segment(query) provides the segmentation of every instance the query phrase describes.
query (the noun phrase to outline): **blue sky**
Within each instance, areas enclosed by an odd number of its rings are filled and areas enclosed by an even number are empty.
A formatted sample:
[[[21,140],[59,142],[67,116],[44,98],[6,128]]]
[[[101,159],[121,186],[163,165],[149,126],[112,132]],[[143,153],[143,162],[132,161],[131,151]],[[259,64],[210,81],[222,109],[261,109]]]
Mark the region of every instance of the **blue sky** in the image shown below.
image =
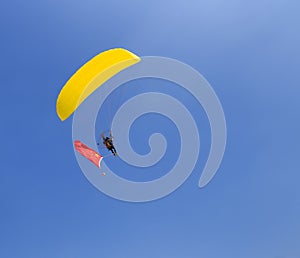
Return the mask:
[[[300,21],[298,1],[286,0],[243,1],[239,0],[221,1],[131,1],[28,1],[0,2],[1,61],[0,78],[2,92],[1,113],[1,129],[2,141],[0,175],[0,257],[21,258],[139,257],[272,258],[300,258],[300,214],[299,133],[300,129],[299,114]],[[216,92],[223,106],[227,121],[228,137],[226,152],[221,167],[212,182],[201,190],[197,185],[201,171],[195,171],[181,187],[169,196],[157,201],[136,204],[119,201],[106,196],[94,188],[83,175],[74,156],[72,142],[72,120],[61,123],[55,112],[55,100],[62,86],[72,73],[95,54],[113,47],[124,47],[141,56],[154,55],[175,58],[192,66],[205,76]],[[203,167],[209,144],[208,125],[204,125],[203,134],[204,148],[199,159],[199,167]]]

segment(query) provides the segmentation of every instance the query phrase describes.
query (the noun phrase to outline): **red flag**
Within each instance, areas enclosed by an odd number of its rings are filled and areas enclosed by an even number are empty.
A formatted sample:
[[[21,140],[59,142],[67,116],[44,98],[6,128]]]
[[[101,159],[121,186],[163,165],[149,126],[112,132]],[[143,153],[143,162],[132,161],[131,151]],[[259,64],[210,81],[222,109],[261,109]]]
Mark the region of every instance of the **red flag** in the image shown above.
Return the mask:
[[[100,168],[100,163],[103,157],[98,153],[81,142],[82,141],[77,140],[73,142],[76,150],[83,156],[89,160],[93,163],[99,168]]]

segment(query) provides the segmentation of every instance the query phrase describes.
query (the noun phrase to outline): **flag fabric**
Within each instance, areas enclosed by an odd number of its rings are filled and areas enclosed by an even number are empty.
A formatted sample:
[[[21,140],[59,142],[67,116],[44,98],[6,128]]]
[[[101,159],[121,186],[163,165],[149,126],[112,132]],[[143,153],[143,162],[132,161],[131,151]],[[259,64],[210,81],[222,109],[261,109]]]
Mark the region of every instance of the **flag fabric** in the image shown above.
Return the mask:
[[[93,163],[94,164],[99,168],[100,168],[100,163],[103,157],[97,152],[90,148],[80,141],[79,140],[75,140],[77,141],[74,141],[74,146],[77,151],[83,156]]]

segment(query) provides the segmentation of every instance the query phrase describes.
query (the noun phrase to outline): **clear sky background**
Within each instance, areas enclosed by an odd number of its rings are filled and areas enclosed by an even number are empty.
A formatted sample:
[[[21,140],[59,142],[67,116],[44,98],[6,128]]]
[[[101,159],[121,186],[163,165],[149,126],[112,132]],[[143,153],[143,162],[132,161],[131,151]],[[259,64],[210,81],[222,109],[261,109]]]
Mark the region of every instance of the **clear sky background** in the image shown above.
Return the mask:
[[[165,1],[75,1],[67,0],[23,1],[18,0],[0,2],[0,58],[1,114],[0,213],[0,258],[53,258],[144,257],[148,258],[183,257],[200,258],[300,258],[300,178],[299,159],[300,79],[299,75],[300,59],[300,2],[293,0]],[[154,55],[171,57],[189,64],[205,76],[216,92],[224,108],[228,130],[228,142],[223,162],[217,174],[207,187],[198,189],[198,180],[202,170],[196,170],[180,188],[170,195],[157,201],[136,204],[115,200],[98,191],[88,182],[77,164],[72,145],[72,118],[63,123],[56,117],[55,102],[60,89],[72,73],[95,54],[114,47],[124,47],[141,56]],[[209,140],[208,125],[204,125],[204,149],[199,160],[199,168],[203,167],[208,152]]]

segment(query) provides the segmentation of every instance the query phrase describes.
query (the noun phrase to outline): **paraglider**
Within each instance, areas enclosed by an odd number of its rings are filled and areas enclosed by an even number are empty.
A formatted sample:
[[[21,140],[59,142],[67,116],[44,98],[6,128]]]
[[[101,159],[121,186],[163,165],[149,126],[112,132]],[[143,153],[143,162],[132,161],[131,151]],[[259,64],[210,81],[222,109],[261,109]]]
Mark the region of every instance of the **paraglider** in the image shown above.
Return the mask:
[[[110,133],[110,137],[105,136],[103,132],[101,136],[102,137],[103,143],[108,150],[111,151],[114,156],[117,156],[117,153],[113,143],[113,138],[111,132]],[[99,141],[97,144],[100,145]]]
[[[73,114],[83,101],[105,82],[121,71],[137,63],[141,60],[138,56],[125,49],[119,48],[115,48],[103,52],[97,55],[87,62],[72,75],[60,92],[56,102],[56,111],[59,118],[63,121],[65,120]],[[100,169],[100,163],[103,158],[101,154],[90,148],[79,140],[74,141],[74,146],[77,151]],[[102,134],[103,145],[116,157],[117,153],[113,143],[111,132],[110,137],[106,137]],[[105,175],[104,171],[101,175]]]

